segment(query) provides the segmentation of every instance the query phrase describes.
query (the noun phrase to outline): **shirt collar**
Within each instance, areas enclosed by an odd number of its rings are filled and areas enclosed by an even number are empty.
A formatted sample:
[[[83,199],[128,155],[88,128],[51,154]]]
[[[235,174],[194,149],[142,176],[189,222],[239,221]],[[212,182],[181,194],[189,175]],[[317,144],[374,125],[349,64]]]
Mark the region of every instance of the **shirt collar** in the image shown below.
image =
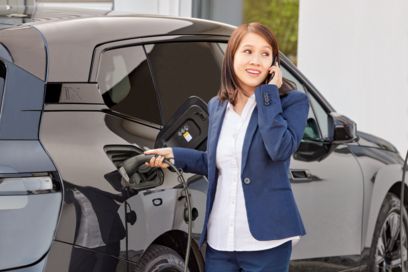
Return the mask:
[[[248,99],[247,103],[250,103],[247,105],[251,105],[255,103],[255,92],[250,96],[249,95]],[[233,110],[233,106],[228,100],[227,109],[228,110]],[[246,105],[245,106],[246,108]]]

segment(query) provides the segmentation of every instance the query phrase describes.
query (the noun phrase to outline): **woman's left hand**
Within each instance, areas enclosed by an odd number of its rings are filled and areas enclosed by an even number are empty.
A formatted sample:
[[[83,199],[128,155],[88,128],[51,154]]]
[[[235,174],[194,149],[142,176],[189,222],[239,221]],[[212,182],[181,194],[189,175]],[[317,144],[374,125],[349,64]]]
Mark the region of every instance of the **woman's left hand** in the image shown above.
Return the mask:
[[[273,73],[274,75],[272,79],[273,80],[270,80],[268,84],[273,84],[280,88],[282,84],[282,75],[281,70],[278,64],[275,64],[269,68],[269,73],[271,74]]]

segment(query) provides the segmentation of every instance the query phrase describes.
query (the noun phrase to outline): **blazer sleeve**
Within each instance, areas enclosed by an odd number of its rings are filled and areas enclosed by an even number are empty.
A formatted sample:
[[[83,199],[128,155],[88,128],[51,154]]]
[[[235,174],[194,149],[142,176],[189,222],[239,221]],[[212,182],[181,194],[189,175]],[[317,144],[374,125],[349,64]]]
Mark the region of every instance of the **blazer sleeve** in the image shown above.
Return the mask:
[[[258,122],[259,130],[267,152],[271,159],[275,161],[286,160],[297,150],[299,146],[304,133],[309,109],[309,102],[306,94],[298,91],[292,91],[285,98],[280,98],[278,89],[276,85],[266,84],[257,88],[255,94],[258,112]]]
[[[195,149],[188,148],[174,147],[173,150],[174,158],[176,167],[183,169],[183,171],[190,173],[194,173],[207,176],[208,174],[207,152],[195,150]]]

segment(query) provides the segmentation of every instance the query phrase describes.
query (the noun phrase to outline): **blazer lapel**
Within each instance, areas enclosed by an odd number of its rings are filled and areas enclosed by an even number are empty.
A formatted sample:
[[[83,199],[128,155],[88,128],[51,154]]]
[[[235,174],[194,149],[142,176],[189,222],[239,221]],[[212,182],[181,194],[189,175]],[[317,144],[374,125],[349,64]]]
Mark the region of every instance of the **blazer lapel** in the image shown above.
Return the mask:
[[[211,126],[210,131],[210,133],[207,140],[208,140],[209,149],[208,153],[209,165],[209,169],[215,169],[216,165],[215,166],[216,160],[215,161],[216,155],[216,150],[221,129],[221,127],[225,114],[227,103],[228,105],[227,101],[222,102],[224,103],[220,103],[213,113]]]
[[[242,152],[241,173],[246,166],[246,162],[248,157],[249,148],[252,141],[252,139],[258,125],[258,116],[257,107],[255,107],[252,113],[244,139]]]

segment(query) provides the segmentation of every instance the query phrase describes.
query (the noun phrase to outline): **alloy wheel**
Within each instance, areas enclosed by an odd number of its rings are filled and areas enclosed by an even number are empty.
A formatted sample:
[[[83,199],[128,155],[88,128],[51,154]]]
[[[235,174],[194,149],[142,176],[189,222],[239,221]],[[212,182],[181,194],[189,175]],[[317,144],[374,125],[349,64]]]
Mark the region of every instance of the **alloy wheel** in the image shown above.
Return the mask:
[[[400,220],[399,211],[391,211],[388,215],[382,226],[379,238],[377,243],[376,250],[375,258],[376,262],[376,267],[378,272],[391,272],[402,271],[401,266],[400,236],[401,236]],[[405,266],[407,268],[407,263],[406,231],[404,226],[402,233],[403,245],[403,254],[402,254]]]

